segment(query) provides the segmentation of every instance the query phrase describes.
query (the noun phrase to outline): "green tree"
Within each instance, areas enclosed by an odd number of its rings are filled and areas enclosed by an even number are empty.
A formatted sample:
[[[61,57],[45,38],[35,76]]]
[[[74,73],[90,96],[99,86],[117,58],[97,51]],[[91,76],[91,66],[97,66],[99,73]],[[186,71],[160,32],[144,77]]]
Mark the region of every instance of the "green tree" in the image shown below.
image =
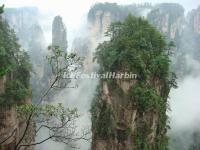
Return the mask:
[[[30,89],[29,85],[31,66],[28,54],[23,50],[21,49],[16,36],[13,30],[9,26],[6,21],[0,19],[0,78],[5,76],[10,79],[6,81],[5,88],[5,93],[0,96],[0,107],[11,105],[17,105],[17,110],[19,114],[23,119],[24,117],[25,127],[21,134],[17,138],[15,146],[15,150],[27,149],[27,147],[33,146],[44,143],[49,140],[53,140],[59,142],[75,147],[77,141],[82,139],[87,140],[88,131],[78,132],[75,122],[79,117],[78,113],[76,108],[72,109],[66,108],[61,104],[55,105],[42,105],[41,103],[43,102],[53,89],[61,89],[66,88],[70,81],[65,79],[65,75],[75,71],[82,66],[81,59],[74,54],[68,54],[60,49],[60,47],[56,46],[48,46],[49,54],[47,57],[47,65],[52,69],[50,75],[48,76],[50,85],[43,91],[45,91],[37,102],[36,104],[24,104],[26,98],[30,97]],[[44,129],[48,130],[49,136],[39,142],[34,140],[38,133]],[[0,148],[7,141],[11,138],[16,135],[17,129],[13,129],[12,133],[8,137],[0,136]],[[36,130],[33,135],[31,131],[36,128]],[[3,12],[3,7],[1,7],[0,12]]]
[[[8,105],[16,104],[23,100],[29,96],[30,96],[30,88],[29,84],[30,76],[31,66],[27,52],[22,49],[18,43],[18,40],[15,34],[14,30],[11,29],[8,24],[5,20],[0,20],[0,78],[4,76],[8,77],[7,78],[7,83],[4,85],[6,86],[4,94],[0,95],[1,98],[0,103],[2,105]],[[3,7],[5,6],[1,7],[3,13]]]
[[[4,5],[0,6],[0,13],[1,15],[4,11]]]

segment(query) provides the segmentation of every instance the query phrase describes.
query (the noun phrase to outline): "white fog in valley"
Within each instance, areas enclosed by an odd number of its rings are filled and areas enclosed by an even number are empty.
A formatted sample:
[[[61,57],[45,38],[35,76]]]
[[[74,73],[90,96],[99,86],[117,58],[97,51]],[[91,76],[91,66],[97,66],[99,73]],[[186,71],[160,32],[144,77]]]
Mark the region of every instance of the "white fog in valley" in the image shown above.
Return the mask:
[[[51,44],[52,38],[52,23],[55,16],[59,15],[63,18],[63,22],[66,26],[67,32],[68,47],[67,51],[73,51],[74,45],[73,46],[74,39],[78,37],[85,38],[89,38],[92,42],[89,48],[90,57],[92,56],[99,42],[105,40],[102,36],[96,42],[93,37],[90,35],[88,27],[87,16],[90,8],[97,2],[116,2],[117,4],[124,5],[135,3],[140,3],[149,2],[153,4],[160,3],[166,3],[171,2],[180,4],[186,9],[185,13],[197,8],[200,3],[200,1],[194,0],[124,0],[76,0],[71,1],[61,0],[0,0],[0,4],[5,4],[5,8],[32,7],[37,7],[43,17],[38,19],[43,31],[45,40],[43,43],[46,47]],[[172,137],[172,142],[176,142],[176,138],[184,138],[182,141],[185,146],[183,150],[187,150],[188,146],[192,144],[191,137],[193,133],[196,129],[199,130],[198,123],[200,123],[200,94],[199,90],[200,80],[200,64],[191,57],[186,55],[187,59],[186,64],[191,73],[183,78],[177,80],[179,88],[171,90],[169,99],[170,111],[168,111],[171,129],[169,131],[169,137],[176,133],[176,137]],[[97,79],[90,79],[86,80],[74,81],[78,84],[78,88],[67,88],[55,95],[53,103],[63,103],[67,107],[77,107],[81,116],[81,117],[77,124],[78,129],[87,128],[91,128],[90,112],[89,112],[92,100],[94,96],[98,81]],[[36,147],[36,150],[70,150],[70,148],[66,148],[66,146],[52,141],[50,141]],[[78,144],[81,150],[86,150],[90,149],[90,141],[80,141]],[[99,66],[91,61],[89,67],[89,71],[96,71]],[[43,131],[36,139],[41,139],[45,137],[46,133]],[[172,145],[169,150],[176,150]],[[196,51],[195,50],[188,49],[188,51]]]

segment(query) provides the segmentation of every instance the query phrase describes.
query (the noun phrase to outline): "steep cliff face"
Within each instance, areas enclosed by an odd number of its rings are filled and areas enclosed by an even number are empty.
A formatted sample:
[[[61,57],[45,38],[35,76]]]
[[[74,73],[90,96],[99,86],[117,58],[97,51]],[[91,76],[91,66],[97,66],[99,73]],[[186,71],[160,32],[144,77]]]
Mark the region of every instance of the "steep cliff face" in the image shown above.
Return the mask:
[[[187,22],[188,20],[187,28],[185,32],[186,32],[185,36],[183,37],[187,39],[186,40],[188,44],[189,46],[190,44],[190,48],[187,47],[190,52],[192,56],[195,60],[199,61],[200,57],[200,6],[196,9],[195,9],[188,13]],[[187,45],[185,44],[184,44],[185,46]]]
[[[151,4],[145,3],[141,5],[136,5],[136,4],[124,6],[117,5],[116,3],[97,3],[91,8],[88,14],[88,21],[90,24],[90,28],[92,32],[92,35],[97,37],[99,38],[103,38],[105,33],[108,29],[109,25],[110,27],[111,22],[121,21],[130,13],[134,14],[136,16],[146,16],[146,14],[150,11],[152,7]]]
[[[196,71],[194,70],[200,70],[197,68],[199,68],[197,64],[199,63],[200,53],[200,43],[199,22],[199,14],[200,10],[198,6],[198,8],[191,11],[185,16],[185,20],[181,25],[179,28],[183,30],[177,30],[181,32],[174,37],[176,38],[172,38],[169,40],[174,40],[175,42],[176,47],[174,53],[175,54],[173,59],[172,60],[173,64],[172,67],[173,69],[179,77],[180,78],[184,78],[184,76],[192,74],[196,74]],[[182,29],[181,27],[182,25]]]
[[[95,17],[94,21],[91,26],[91,31],[93,35],[97,37],[99,36],[101,38],[107,30],[109,26],[113,20],[112,21],[112,16],[111,12],[108,11],[110,10],[103,12],[105,11],[99,10],[95,12]]]
[[[143,111],[137,106],[136,101],[131,104],[129,94],[131,88],[136,88],[136,82],[132,83],[124,81],[118,81],[117,88],[115,89],[107,82],[102,82],[101,87],[102,89],[98,95],[102,100],[97,104],[96,115],[93,121],[93,131],[92,150],[139,150],[144,149],[153,150],[157,148],[155,147],[160,147],[160,150],[167,146],[167,139],[165,136],[167,130],[163,128],[166,120],[166,116],[165,114],[166,110],[165,106],[160,106],[163,107],[163,112],[161,113],[157,110],[151,110]],[[160,85],[158,80],[157,85],[158,93],[156,93],[160,95],[164,87]]]
[[[161,4],[157,6],[149,13],[147,17],[149,21],[161,31],[169,37],[170,39],[174,39],[182,33],[185,21],[184,16],[184,9],[181,5],[177,4],[170,4],[165,3],[167,4]]]
[[[122,92],[120,96],[116,91],[112,93],[113,89],[105,82],[103,82],[103,89],[101,95],[104,99],[101,105],[102,105],[99,111],[99,118],[102,122],[102,126],[96,125],[105,129],[106,131],[108,127],[108,131],[104,133],[106,135],[99,135],[94,131],[92,147],[93,150],[109,150],[107,149],[116,150],[116,149],[123,150],[140,149],[137,142],[142,142],[142,140],[145,140],[147,145],[153,145],[156,140],[156,133],[159,116],[157,112],[151,111],[143,113],[139,111],[137,107],[130,104],[128,96]],[[124,87],[123,84],[130,86],[128,87],[134,86],[129,84],[129,82],[123,83],[125,81],[120,81],[121,83],[119,87],[121,91]],[[141,139],[144,132],[146,135],[146,139]],[[107,137],[103,137],[110,133],[111,131],[111,135]],[[129,88],[126,90],[128,91],[131,89]],[[99,129],[94,129],[97,130]]]
[[[193,10],[188,14],[189,18],[189,24],[193,30],[195,32],[199,34],[200,34],[200,5],[198,8]]]
[[[88,14],[88,21],[90,25],[90,29],[92,33],[92,36],[94,36],[99,39],[104,37],[104,35],[108,28],[111,23],[111,22],[115,22],[121,20],[123,20],[128,14],[128,9],[126,10],[125,8],[121,7],[115,3],[97,3],[97,4],[93,6],[90,10]]]
[[[0,138],[0,142],[4,142],[1,144],[0,145],[0,149],[3,150],[14,150],[17,143],[20,139],[21,138],[26,127],[26,118],[23,117],[25,116],[19,115],[16,109],[16,106],[14,105],[2,106],[1,104],[0,109],[0,133],[1,137]],[[26,135],[22,142],[23,143],[25,143],[30,142],[30,138],[32,138],[34,134],[34,130],[33,126],[27,131],[28,135]],[[0,78],[1,95],[4,94],[5,90],[5,85],[9,78],[8,76],[5,76]],[[28,99],[24,100],[22,100],[22,103],[26,104],[31,103],[31,99],[26,98]],[[35,148],[31,146],[32,147],[27,148],[27,150],[32,150]]]
[[[88,19],[91,24],[91,30],[94,35],[98,36],[103,37],[108,28],[111,23],[112,22],[121,21],[130,13],[136,16],[147,17],[150,22],[170,38],[173,39],[177,38],[177,36],[180,36],[183,30],[185,22],[184,13],[184,9],[180,4],[165,3],[154,6],[150,4],[146,3],[142,5],[136,5],[136,4],[124,6],[120,6],[116,4],[108,3],[99,3],[101,4],[97,4],[91,9],[90,10],[88,15]]]
[[[10,107],[6,108],[1,108],[0,111],[0,119],[1,123],[0,126],[1,126],[0,130],[1,136],[1,140],[4,139],[8,138],[9,136],[13,134],[13,136],[11,136],[11,138],[1,145],[1,149],[6,150],[13,150],[15,145],[17,141],[17,136],[19,132],[18,131],[19,129],[17,117],[15,108],[13,107],[8,108]]]
[[[60,16],[56,16],[54,19],[52,26],[52,44],[56,46],[60,46],[63,51],[66,51],[67,49],[67,31],[65,26],[63,22],[61,17]]]

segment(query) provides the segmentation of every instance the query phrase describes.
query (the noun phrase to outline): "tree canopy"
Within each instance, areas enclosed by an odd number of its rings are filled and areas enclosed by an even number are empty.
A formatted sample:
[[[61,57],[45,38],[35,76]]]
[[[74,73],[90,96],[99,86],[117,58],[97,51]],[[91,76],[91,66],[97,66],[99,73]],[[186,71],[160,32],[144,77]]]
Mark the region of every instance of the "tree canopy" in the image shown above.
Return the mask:
[[[140,80],[145,80],[149,78],[154,76],[159,78],[164,79],[168,78],[169,74],[169,65],[170,61],[167,53],[168,45],[165,41],[164,37],[154,27],[148,23],[148,21],[142,18],[137,18],[131,15],[129,15],[124,22],[117,22],[112,24],[108,31],[106,35],[110,37],[110,41],[106,41],[98,46],[97,51],[95,57],[100,65],[101,72],[112,71],[123,71],[127,70],[138,74]]]

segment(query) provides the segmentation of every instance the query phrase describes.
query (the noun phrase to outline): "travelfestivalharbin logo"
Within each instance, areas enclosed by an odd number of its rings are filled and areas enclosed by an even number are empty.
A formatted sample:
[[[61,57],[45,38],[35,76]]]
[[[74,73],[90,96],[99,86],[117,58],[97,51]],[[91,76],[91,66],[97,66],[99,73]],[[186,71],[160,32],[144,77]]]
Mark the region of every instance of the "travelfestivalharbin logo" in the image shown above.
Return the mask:
[[[137,79],[137,74],[131,73],[133,72],[126,72],[122,73],[120,72],[121,73],[117,72],[113,72],[99,73],[95,72],[87,73],[78,72],[72,73],[69,74],[65,72],[64,75],[64,77],[62,78],[69,79]]]

